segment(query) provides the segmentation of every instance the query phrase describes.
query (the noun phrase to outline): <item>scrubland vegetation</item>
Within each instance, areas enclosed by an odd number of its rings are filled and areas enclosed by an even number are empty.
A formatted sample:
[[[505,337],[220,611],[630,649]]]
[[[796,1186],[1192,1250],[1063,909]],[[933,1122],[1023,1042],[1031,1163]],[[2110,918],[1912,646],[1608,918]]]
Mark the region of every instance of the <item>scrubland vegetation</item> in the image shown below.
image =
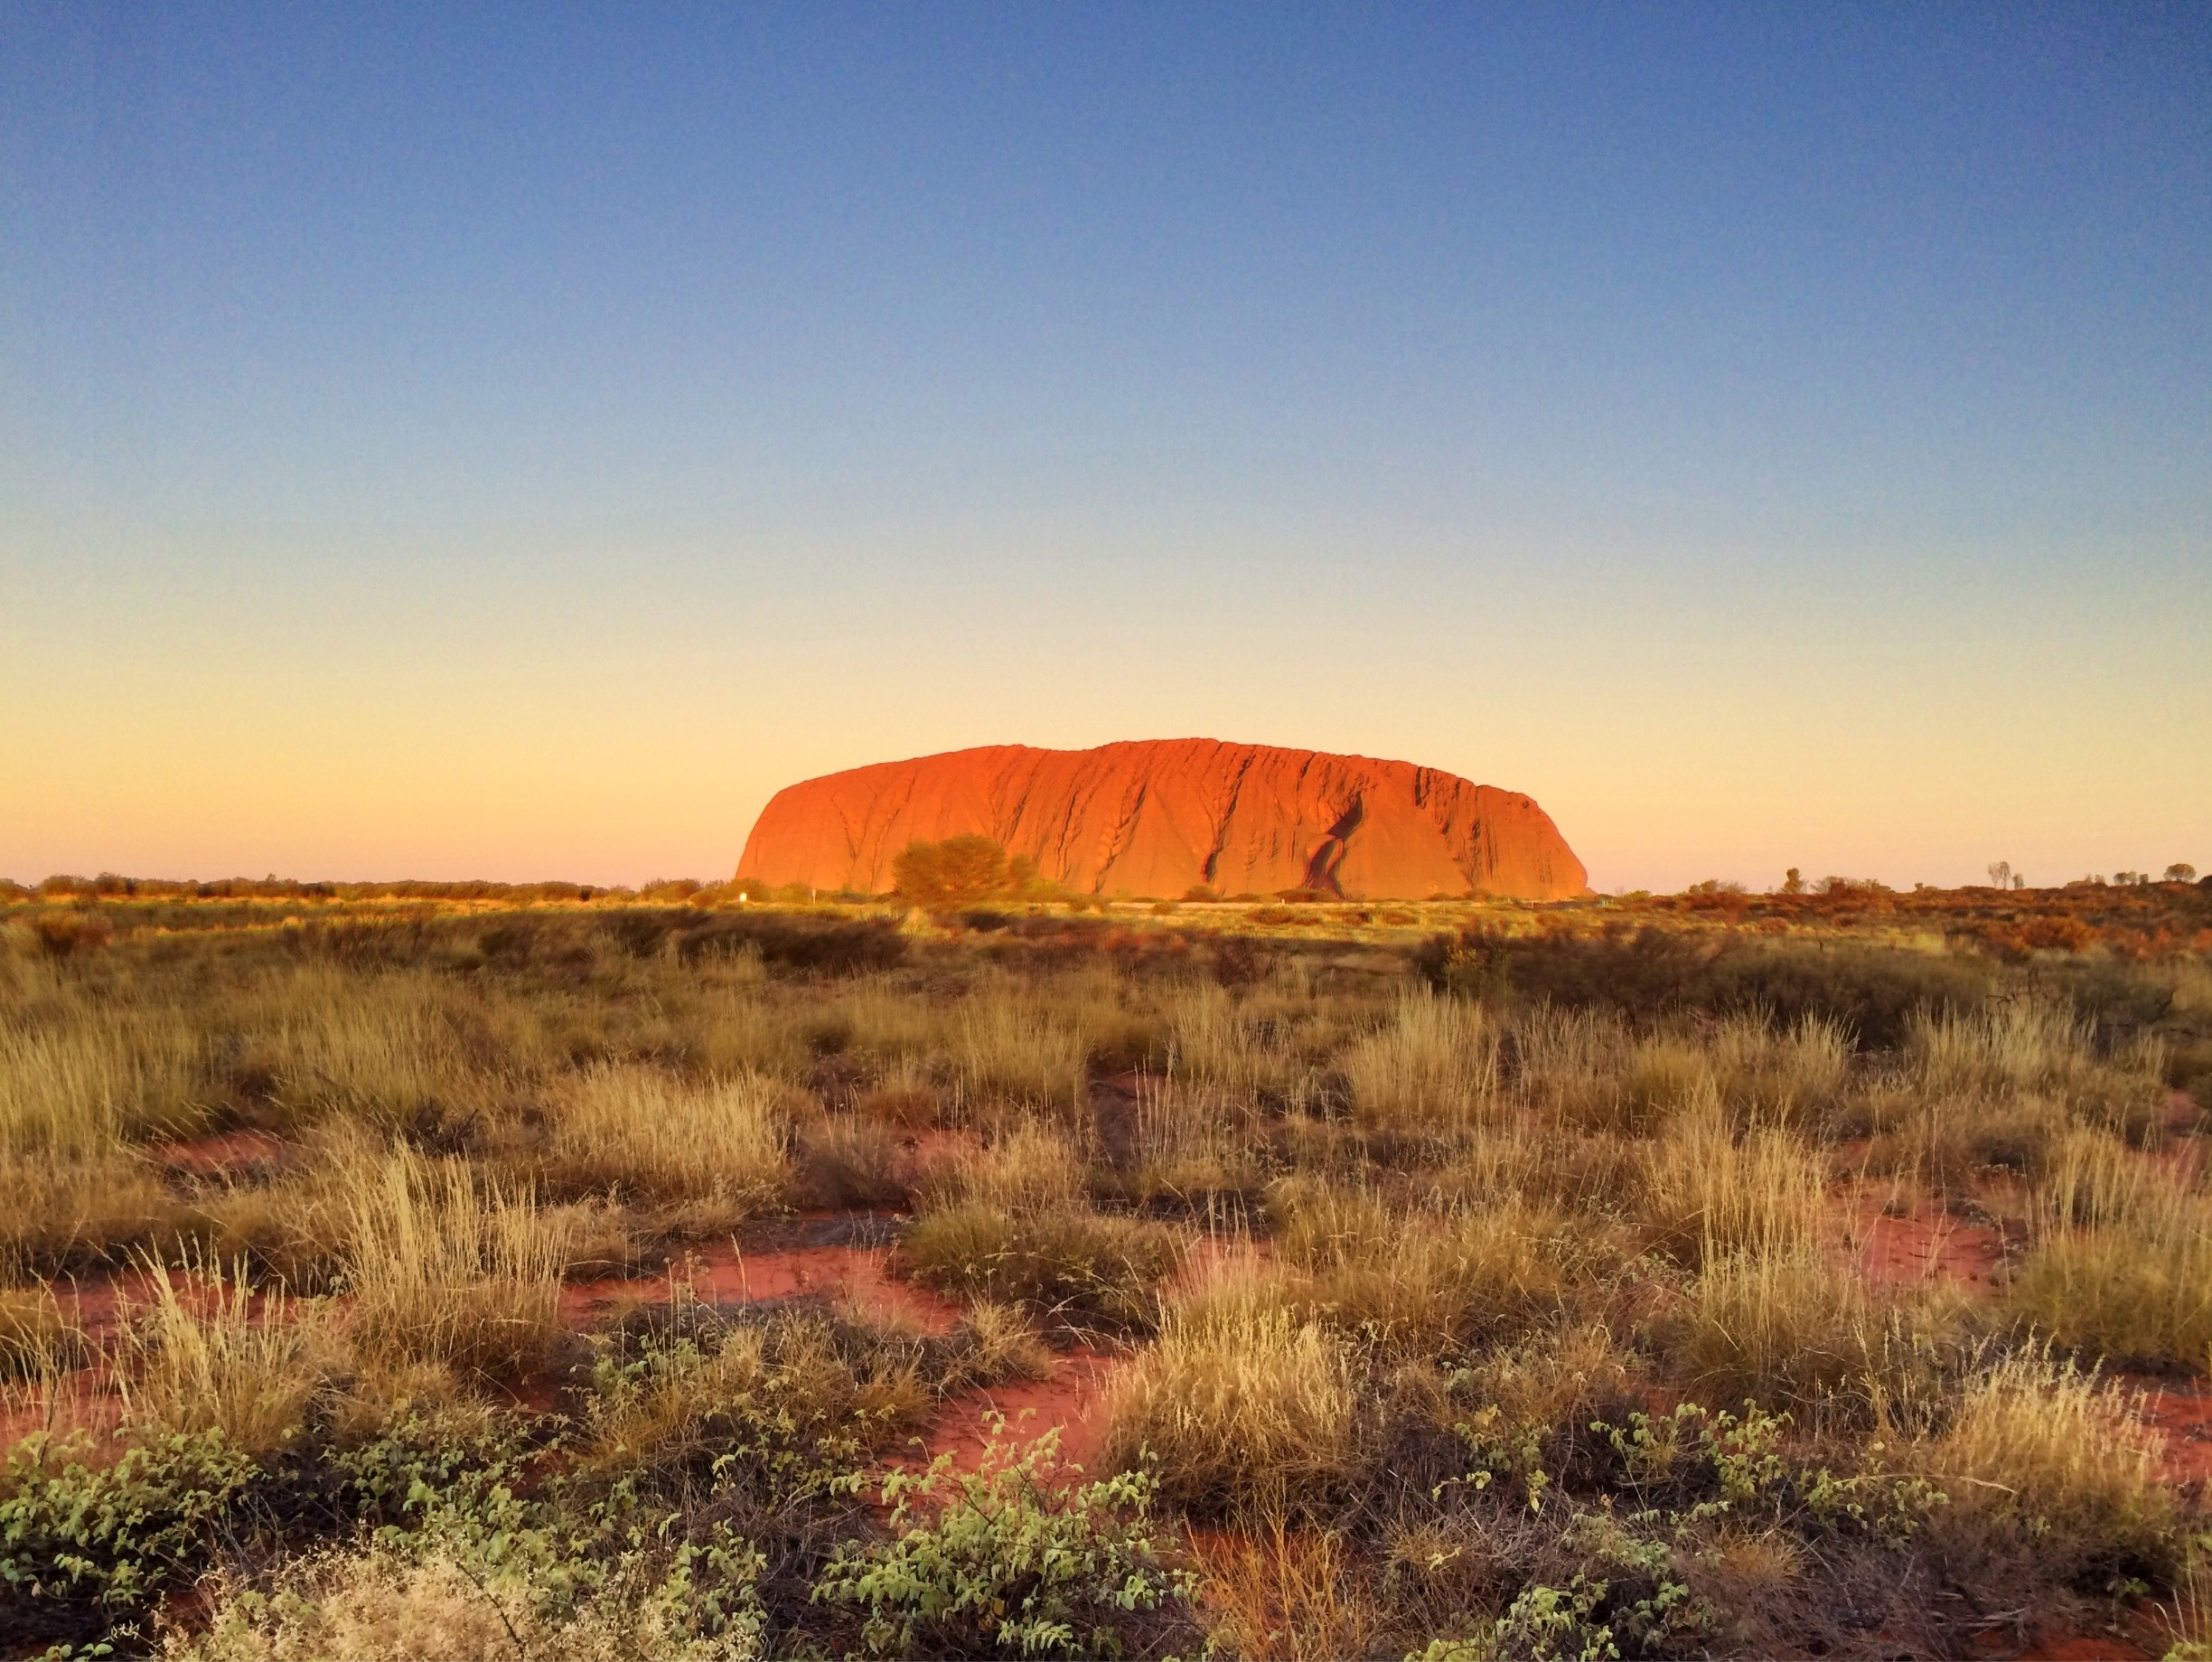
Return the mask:
[[[2212,892],[2181,882],[2053,891],[1728,893],[1561,904],[1120,906],[1019,897],[970,912],[773,905],[732,889],[669,885],[657,894],[136,891],[119,880],[0,899],[0,1654],[93,1646],[195,1658],[1126,1654],[1454,1658],[1709,1655],[2003,1655],[2066,1633],[2204,1655],[2212,1593],[2204,1445],[2168,1409],[2212,1398],[2212,1187],[2202,1155],[2212,1084]],[[814,1291],[745,1297],[743,1263],[801,1244],[867,1255],[943,1319],[869,1310]],[[1009,1422],[979,1461],[950,1451],[948,1413],[1077,1375],[1100,1381],[1080,1474],[1046,1425]],[[981,879],[942,857],[924,877],[951,895]]]

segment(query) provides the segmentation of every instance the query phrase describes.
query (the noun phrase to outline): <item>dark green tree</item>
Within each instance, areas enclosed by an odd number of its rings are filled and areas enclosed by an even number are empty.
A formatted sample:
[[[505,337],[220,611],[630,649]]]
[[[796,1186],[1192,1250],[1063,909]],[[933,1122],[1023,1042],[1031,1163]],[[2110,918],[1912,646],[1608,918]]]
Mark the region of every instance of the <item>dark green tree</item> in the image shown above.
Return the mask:
[[[914,841],[894,859],[893,874],[897,892],[910,903],[931,912],[950,911],[1001,896],[1008,892],[1008,862],[1005,849],[989,838],[971,833],[936,842]]]

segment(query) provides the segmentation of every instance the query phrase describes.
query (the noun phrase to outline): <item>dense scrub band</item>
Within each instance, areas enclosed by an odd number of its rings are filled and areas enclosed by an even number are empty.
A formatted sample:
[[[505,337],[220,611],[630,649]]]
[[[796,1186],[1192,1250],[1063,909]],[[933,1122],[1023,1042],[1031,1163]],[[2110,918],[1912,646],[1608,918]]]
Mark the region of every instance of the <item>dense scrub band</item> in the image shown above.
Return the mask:
[[[16,1653],[98,1642],[206,1658],[501,1653],[701,1657],[823,1653],[1453,1656],[1959,1653],[1986,1634],[2126,1625],[2145,1644],[2204,1626],[2204,1521],[2190,1445],[2151,1430],[2160,1400],[2202,1401],[2212,1349],[2212,1221],[2195,1086],[2212,1015],[2194,890],[2174,890],[2156,951],[2104,938],[2036,949],[1877,927],[1867,898],[1701,897],[1745,906],[1555,908],[1186,905],[1172,914],[1018,909],[973,927],[840,909],[479,897],[394,911],[333,897],[81,897],[23,903],[0,944],[1,1631]],[[896,1298],[846,1300],[764,1266],[814,1253],[865,1264]],[[948,1430],[1025,1402],[1062,1405],[1068,1451],[1015,1417],[983,1452]]]

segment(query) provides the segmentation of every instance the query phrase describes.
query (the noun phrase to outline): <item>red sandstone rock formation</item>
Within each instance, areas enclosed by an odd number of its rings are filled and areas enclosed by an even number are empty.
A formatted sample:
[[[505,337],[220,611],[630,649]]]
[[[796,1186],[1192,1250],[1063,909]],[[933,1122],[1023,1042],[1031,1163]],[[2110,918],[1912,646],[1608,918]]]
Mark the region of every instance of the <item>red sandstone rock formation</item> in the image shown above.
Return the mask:
[[[853,769],[791,785],[769,802],[749,836],[736,876],[872,894],[891,888],[893,859],[911,842],[979,832],[1034,860],[1041,876],[1080,892],[1174,897],[1202,883],[1225,895],[1314,887],[1356,898],[1425,898],[1480,893],[1542,900],[1584,893],[1587,874],[1550,819],[1531,798],[1408,763],[1202,739],[1120,742],[1082,752],[994,746]]]

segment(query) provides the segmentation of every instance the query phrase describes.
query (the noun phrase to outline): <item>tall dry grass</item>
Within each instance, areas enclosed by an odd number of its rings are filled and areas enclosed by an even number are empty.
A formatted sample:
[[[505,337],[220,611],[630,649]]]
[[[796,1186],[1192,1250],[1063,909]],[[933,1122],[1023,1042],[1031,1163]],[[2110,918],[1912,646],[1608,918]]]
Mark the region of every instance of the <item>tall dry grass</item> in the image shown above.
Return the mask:
[[[342,1362],[337,1340],[322,1310],[274,1292],[257,1296],[248,1287],[242,1266],[202,1261],[181,1275],[150,1261],[145,1266],[154,1300],[131,1326],[118,1357],[117,1378],[129,1418],[173,1432],[220,1431],[233,1446],[259,1456],[280,1447],[300,1432],[313,1395]]]
[[[189,1134],[206,1120],[203,1087],[204,1046],[179,1010],[166,1007],[117,1009],[77,999],[64,1004],[45,1022],[0,1019],[0,1153],[82,1160],[97,1157],[122,1142],[153,1136]]]
[[[157,1169],[131,1150],[112,1147],[77,1153],[0,1152],[0,1281],[19,1281],[117,1264],[130,1251],[150,1248],[174,1235],[181,1208],[164,1186]]]
[[[473,1107],[479,1084],[448,1015],[450,985],[426,970],[398,970],[361,975],[328,963],[308,963],[257,989],[248,1043],[275,1076],[275,1099],[297,1116],[340,1112],[386,1125],[404,1121],[431,1105],[448,1108]]]
[[[1973,1011],[1921,1013],[1909,1025],[1906,1057],[1910,1076],[1939,1118],[1945,1107],[1986,1120],[1992,1112],[2018,1118],[2033,1141],[2030,1160],[2069,1124],[2099,1126],[2142,1145],[2157,1141],[2164,1118],[2163,1051],[2156,1042],[2134,1042],[2100,1058],[2091,1024],[2067,1003],[2047,999],[2022,997],[1992,1002]]]
[[[1742,1127],[1798,1127],[1821,1115],[1846,1091],[1851,1075],[1851,1043],[1843,1027],[1833,1019],[1808,1015],[1783,1029],[1757,1016],[1736,1015],[1717,1021],[1704,1041],[1716,1089],[1732,1121]]]
[[[1237,1266],[1168,1304],[1156,1342],[1116,1373],[1107,1398],[1104,1458],[1116,1470],[1151,1461],[1164,1496],[1200,1516],[1226,1516],[1249,1520],[1326,1512],[1350,1484],[1361,1455],[1355,1376],[1347,1345],[1320,1321],[1300,1314],[1294,1297],[1274,1276],[1257,1267]]]
[[[517,1378],[544,1362],[559,1340],[558,1292],[568,1254],[567,1219],[540,1209],[529,1191],[509,1194],[476,1181],[465,1164],[400,1151],[366,1178],[351,1208],[346,1275],[354,1300],[350,1333],[364,1357],[377,1357],[398,1366],[425,1361],[492,1378]]]
[[[1306,1180],[1283,1184],[1270,1197],[1280,1260],[1312,1275],[1311,1307],[1332,1326],[1386,1352],[1426,1356],[1513,1333],[1560,1312],[1570,1296],[1571,1275],[1561,1239],[1564,1220],[1552,1210],[1516,1200],[1465,1207],[1406,1209],[1357,1187]]]
[[[923,1186],[922,1211],[902,1243],[902,1254],[920,1282],[963,1300],[1009,1303],[1073,1329],[1128,1329],[1146,1324],[1152,1312],[1152,1288],[1177,1265],[1184,1248],[1178,1235],[1147,1218],[1100,1214],[1089,1201],[1087,1169],[1073,1141],[1056,1126],[1023,1120],[985,1149],[932,1170]]]
[[[1693,1269],[1711,1253],[1756,1250],[1769,1255],[1810,1249],[1822,1230],[1825,1174],[1822,1162],[1791,1135],[1761,1130],[1740,1139],[1733,1134],[1717,1098],[1709,1097],[1702,1109],[1685,1114],[1668,1135],[1644,1145],[1643,1171],[1634,1206],[1649,1244]]]
[[[1673,1365],[1705,1402],[1736,1403],[1750,1398],[1768,1406],[1811,1405],[1865,1384],[1872,1372],[1883,1341],[1883,1314],[1857,1278],[1841,1271],[1834,1256],[1814,1242],[1780,1240],[1729,1249],[1710,1241],[1701,1252],[1702,1268],[1683,1301],[1668,1336]]]
[[[1326,1062],[1352,1033],[1351,1013],[1317,998],[1303,984],[1279,981],[1239,994],[1210,982],[1183,982],[1171,989],[1159,1001],[1167,1030],[1168,1070],[1178,1078],[1217,1089],[1231,1100],[1271,1103],[1299,1112],[1317,1105],[1323,1095]]]
[[[1587,1128],[1618,1130],[1626,1117],[1623,1084],[1636,1046],[1626,1023],[1614,1012],[1595,1009],[1570,1009],[1541,1005],[1520,1015],[1511,1028],[1511,1087],[1516,1097],[1561,1122]]]
[[[1133,1154],[1138,1171],[1133,1185],[1140,1194],[1193,1196],[1255,1191],[1264,1180],[1267,1151],[1264,1130],[1250,1100],[1233,1095],[1222,1087],[1168,1075],[1139,1075],[1134,1118]]]
[[[998,1107],[1033,1107],[1073,1112],[1084,1100],[1086,1048],[1083,1032],[1049,1010],[1033,991],[1011,981],[993,981],[976,990],[961,1004],[951,1026],[949,1060],[956,1099],[969,1113],[982,1113]]]
[[[2212,1353],[2212,1198],[2170,1168],[2150,1162],[2105,1132],[2076,1129],[2060,1140],[2038,1191],[2032,1215],[2038,1244],[2006,1291],[2006,1307],[2018,1321],[2070,1351],[2127,1362],[2200,1367]]]
[[[1457,1131],[1494,1118],[1499,1110],[1499,1034],[1482,1006],[1420,989],[1401,992],[1385,1025],[1357,1038],[1341,1053],[1341,1064],[1361,1122],[1370,1127],[1433,1133]]]
[[[1319,1528],[1293,1529],[1276,1516],[1252,1532],[1228,1532],[1194,1545],[1202,1576],[1198,1600],[1208,1619],[1208,1650],[1256,1662],[1329,1662],[1372,1654],[1372,1643],[1388,1623],[1388,1616],[1365,1583],[1353,1554],[1337,1533]]]
[[[2006,1549],[2035,1554],[2040,1569],[2066,1580],[2096,1562],[2135,1570],[2172,1565],[2175,1499],[2156,1482],[2151,1453],[2132,1401],[2095,1376],[2032,1345],[1972,1369],[1945,1430],[1908,1451],[1908,1462],[1950,1497],[1931,1524],[1950,1551],[1978,1555]]]
[[[544,1159],[548,1180],[565,1193],[604,1192],[632,1201],[674,1207],[687,1226],[718,1231],[779,1206],[787,1177],[792,1133],[790,1087],[767,1075],[753,1074],[689,1084],[651,1066],[599,1065],[571,1076],[552,1096],[550,1133]]]

